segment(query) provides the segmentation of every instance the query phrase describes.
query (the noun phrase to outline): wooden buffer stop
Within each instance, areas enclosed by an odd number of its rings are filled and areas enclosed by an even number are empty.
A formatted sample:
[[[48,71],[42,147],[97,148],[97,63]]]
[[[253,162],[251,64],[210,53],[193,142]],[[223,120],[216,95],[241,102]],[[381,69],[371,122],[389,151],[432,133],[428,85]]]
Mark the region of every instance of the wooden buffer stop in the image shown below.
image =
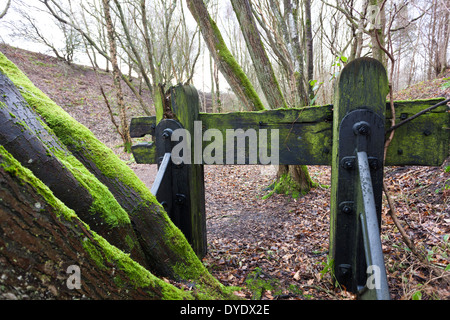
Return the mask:
[[[385,69],[381,63],[371,58],[361,58],[351,62],[342,71],[335,85],[335,95],[333,105],[249,112],[235,112],[223,114],[200,113],[198,92],[194,87],[180,85],[170,88],[160,101],[156,101],[156,116],[131,119],[130,134],[135,138],[151,134],[152,142],[137,143],[132,148],[136,163],[159,164],[157,176],[151,190],[173,221],[183,232],[199,257],[205,256],[207,246],[203,165],[208,164],[245,164],[332,165],[331,196],[330,254],[334,260],[334,273],[339,283],[363,299],[389,299],[389,292],[380,236],[383,176],[384,166],[416,165],[421,166],[440,166],[449,155],[450,127],[450,116],[445,99],[410,101],[398,101],[394,103],[396,122],[406,121],[404,125],[398,127],[385,156],[384,147],[387,134],[391,129],[392,114],[390,104],[385,101],[388,91],[388,81]],[[436,107],[413,120],[408,119],[431,106]],[[272,139],[275,132],[279,139]]]

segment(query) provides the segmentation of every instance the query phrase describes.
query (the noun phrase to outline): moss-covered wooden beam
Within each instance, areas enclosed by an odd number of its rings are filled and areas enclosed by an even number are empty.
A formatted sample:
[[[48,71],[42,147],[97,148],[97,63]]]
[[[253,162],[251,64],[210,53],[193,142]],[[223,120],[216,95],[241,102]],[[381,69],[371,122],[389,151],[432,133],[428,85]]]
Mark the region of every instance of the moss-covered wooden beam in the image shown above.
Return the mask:
[[[255,112],[237,112],[218,114],[200,113],[199,117],[204,131],[208,129],[218,129],[226,137],[226,129],[279,129],[280,157],[280,164],[331,165],[332,138],[332,105],[285,109],[279,109]],[[448,112],[448,107],[444,105],[419,117],[397,130],[386,157],[386,166],[409,165],[440,166],[449,155],[450,125],[450,116]],[[445,99],[443,98],[435,98],[437,99],[398,101],[394,103],[396,110],[397,124],[405,117],[409,117]],[[133,152],[138,163],[157,163],[152,143],[142,143],[134,146]],[[134,122],[136,131],[140,136],[152,133],[151,129],[156,123],[154,117],[142,117],[132,121],[132,131]],[[386,129],[390,128],[391,120],[390,104],[386,103]],[[203,142],[203,149],[211,142]],[[247,156],[245,164],[249,163]],[[224,151],[226,146],[224,141]]]
[[[450,132],[450,115],[448,105],[443,105],[411,121],[396,129],[394,137],[387,151],[386,160],[386,165],[390,166],[397,165],[407,165],[440,166],[448,158],[449,154]],[[394,104],[396,111],[396,124],[445,99],[440,97],[439,99],[407,101],[395,101]],[[385,127],[389,130],[391,115],[390,108],[388,108],[386,114],[387,122]]]

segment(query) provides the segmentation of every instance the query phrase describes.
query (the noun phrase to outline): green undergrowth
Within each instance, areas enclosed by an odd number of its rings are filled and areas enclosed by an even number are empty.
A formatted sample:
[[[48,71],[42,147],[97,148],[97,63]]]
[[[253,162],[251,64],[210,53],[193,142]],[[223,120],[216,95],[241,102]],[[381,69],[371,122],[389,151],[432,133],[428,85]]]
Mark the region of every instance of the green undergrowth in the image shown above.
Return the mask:
[[[319,187],[319,184],[311,180],[310,188],[305,189],[287,173],[282,175],[266,189],[271,190],[265,195],[261,198],[267,199],[273,195],[274,193],[279,194],[283,194],[288,196],[292,196],[292,198],[297,199],[304,196],[309,192],[311,188]]]

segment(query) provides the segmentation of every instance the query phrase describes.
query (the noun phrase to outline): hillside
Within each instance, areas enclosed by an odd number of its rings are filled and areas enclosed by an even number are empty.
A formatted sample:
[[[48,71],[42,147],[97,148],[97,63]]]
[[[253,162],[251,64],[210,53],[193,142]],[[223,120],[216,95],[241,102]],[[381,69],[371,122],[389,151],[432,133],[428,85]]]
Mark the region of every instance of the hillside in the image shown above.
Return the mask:
[[[394,99],[397,100],[429,99],[436,97],[450,97],[450,69],[447,69],[443,74],[433,80],[420,82],[412,85],[400,91],[394,93]]]
[[[275,176],[275,167],[237,166],[206,166],[205,170],[208,241],[209,252],[204,261],[211,273],[224,284],[242,287],[241,295],[246,298],[279,299],[354,299],[344,290],[334,289],[332,276],[328,271],[329,189],[321,187],[314,189],[304,197],[296,199],[276,194],[264,200],[265,188]],[[6,46],[0,44],[0,51],[24,71],[34,83],[38,87],[76,119],[87,127],[104,143],[133,168],[140,178],[150,187],[156,173],[155,165],[137,165],[123,151],[122,142],[112,123],[99,89],[100,82],[110,98],[115,99],[111,75],[102,71],[97,77],[91,68],[65,64],[52,57]],[[386,168],[385,176],[401,219],[408,234],[419,247],[423,247],[428,254],[428,260],[438,267],[445,268],[450,262],[450,172],[446,171],[448,163],[436,168],[420,167],[402,167]],[[407,249],[385,206],[383,210],[382,241],[392,299],[410,299],[419,296],[423,299],[450,299],[449,282],[443,277],[436,277],[429,266],[422,263]],[[447,85],[450,71],[439,79],[414,85],[396,94],[396,99],[422,99],[445,95],[450,96],[450,89]],[[310,166],[310,175],[322,185],[330,185],[330,167]],[[129,117],[145,115],[130,90],[126,90],[125,95]],[[10,294],[2,296],[2,280],[0,275],[0,299],[13,298]],[[148,92],[144,92],[144,98],[148,106],[152,105]],[[26,299],[29,295],[14,297]]]

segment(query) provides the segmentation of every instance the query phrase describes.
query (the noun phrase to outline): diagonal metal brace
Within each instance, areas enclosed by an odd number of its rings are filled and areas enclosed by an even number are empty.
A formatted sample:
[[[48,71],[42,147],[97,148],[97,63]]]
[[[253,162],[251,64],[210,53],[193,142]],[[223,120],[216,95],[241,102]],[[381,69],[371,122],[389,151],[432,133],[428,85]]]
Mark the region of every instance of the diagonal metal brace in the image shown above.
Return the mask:
[[[357,206],[356,211],[359,216],[361,231],[364,245],[364,249],[368,278],[364,287],[358,286],[358,295],[361,300],[389,300],[390,298],[380,236],[380,229],[378,220],[371,175],[371,171],[367,154],[365,151],[357,152],[357,157],[358,178],[357,182],[356,199]]]

